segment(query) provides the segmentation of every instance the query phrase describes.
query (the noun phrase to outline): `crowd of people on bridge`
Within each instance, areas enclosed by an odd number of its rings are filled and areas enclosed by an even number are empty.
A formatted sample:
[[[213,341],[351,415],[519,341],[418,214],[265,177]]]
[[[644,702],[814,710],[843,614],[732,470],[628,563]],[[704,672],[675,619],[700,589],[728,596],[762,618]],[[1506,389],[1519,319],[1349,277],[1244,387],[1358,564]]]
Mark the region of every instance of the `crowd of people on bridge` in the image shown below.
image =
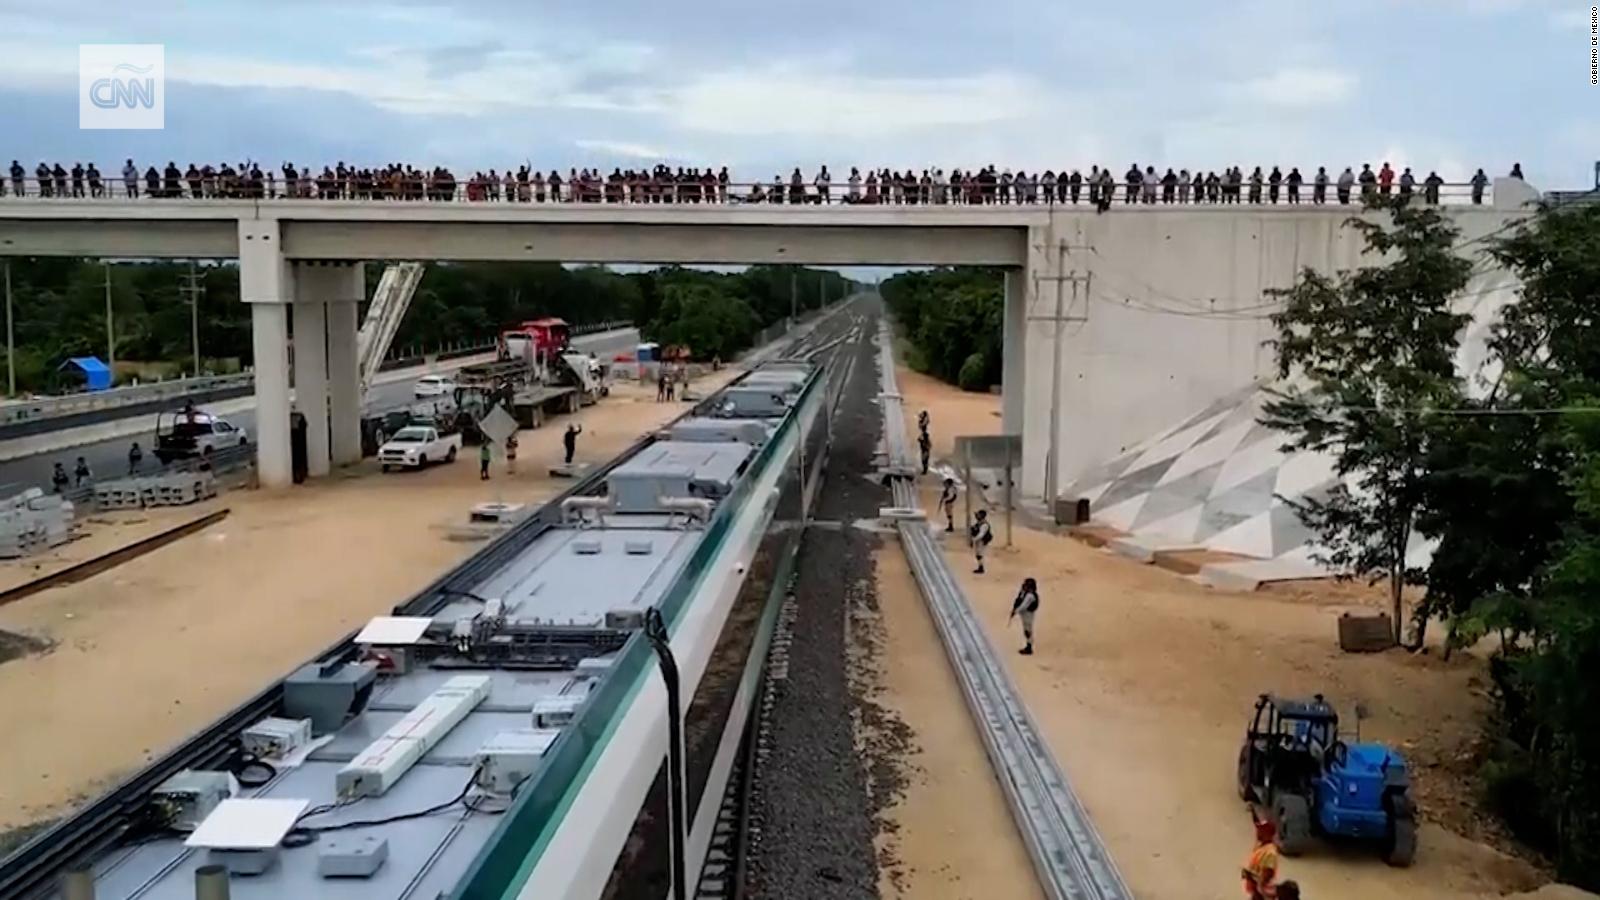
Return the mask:
[[[319,172],[287,162],[277,169],[250,162],[141,168],[130,158],[120,169],[120,195],[126,198],[384,200],[531,203],[712,203],[922,205],[1081,204],[1107,211],[1115,204],[1350,204],[1354,198],[1392,197],[1438,205],[1445,182],[1434,170],[1420,180],[1408,166],[1398,173],[1387,161],[1376,171],[1364,163],[1359,173],[1347,166],[1335,177],[1324,166],[1307,176],[1297,167],[1254,167],[1248,176],[1241,165],[1212,170],[1132,165],[1119,176],[1108,167],[1030,172],[1006,168],[894,170],[853,168],[838,185],[826,165],[807,178],[797,166],[787,177],[775,174],[770,181],[736,182],[725,165],[718,170],[657,165],[649,169],[570,169],[565,177],[552,168],[547,174],[526,164],[503,170],[477,171],[462,181],[446,166],[423,169],[399,162],[372,168],[336,164]],[[101,198],[118,192],[118,183],[107,179],[94,164],[38,163],[31,176],[17,159],[9,167],[9,189],[16,197]],[[1481,204],[1490,181],[1480,167],[1469,181],[1471,203]],[[1519,163],[1511,168],[1510,177],[1523,178]],[[0,197],[6,194],[7,182],[0,182]]]

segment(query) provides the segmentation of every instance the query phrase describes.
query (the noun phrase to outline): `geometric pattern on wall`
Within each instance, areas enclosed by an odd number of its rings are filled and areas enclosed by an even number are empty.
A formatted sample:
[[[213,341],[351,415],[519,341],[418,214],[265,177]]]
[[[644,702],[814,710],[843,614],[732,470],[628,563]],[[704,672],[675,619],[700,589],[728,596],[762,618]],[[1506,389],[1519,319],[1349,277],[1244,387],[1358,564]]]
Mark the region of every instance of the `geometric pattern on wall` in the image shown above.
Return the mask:
[[[1254,384],[1229,395],[1108,462],[1089,470],[1063,493],[1065,497],[1090,499],[1093,520],[1160,545],[1208,547],[1258,558],[1310,563],[1311,534],[1282,498],[1324,497],[1336,480],[1330,459],[1322,453],[1281,453],[1282,436],[1257,422],[1266,393]]]
[[[1232,393],[1107,463],[1092,468],[1061,493],[1065,497],[1091,500],[1091,519],[1162,546],[1199,546],[1322,569],[1312,558],[1309,532],[1283,499],[1324,497],[1336,480],[1330,457],[1315,452],[1281,453],[1282,436],[1256,423],[1266,396],[1261,385],[1251,385]],[[1482,394],[1497,380],[1498,369],[1488,364],[1487,340],[1504,307],[1516,301],[1521,286],[1514,276],[1493,265],[1472,278],[1454,308],[1471,319],[1461,335],[1456,362],[1470,393]],[[1408,546],[1407,564],[1427,566],[1434,543],[1414,534]]]

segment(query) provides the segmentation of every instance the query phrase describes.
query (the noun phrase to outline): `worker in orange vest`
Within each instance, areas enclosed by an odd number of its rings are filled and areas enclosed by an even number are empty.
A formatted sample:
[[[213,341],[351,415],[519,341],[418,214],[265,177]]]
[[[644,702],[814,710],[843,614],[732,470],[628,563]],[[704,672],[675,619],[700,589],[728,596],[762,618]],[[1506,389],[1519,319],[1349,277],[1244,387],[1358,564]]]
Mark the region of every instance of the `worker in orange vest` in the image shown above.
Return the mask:
[[[1241,872],[1244,893],[1247,900],[1275,900],[1278,894],[1276,882],[1279,864],[1279,849],[1276,843],[1276,829],[1274,824],[1267,820],[1257,820],[1255,824],[1255,844]]]

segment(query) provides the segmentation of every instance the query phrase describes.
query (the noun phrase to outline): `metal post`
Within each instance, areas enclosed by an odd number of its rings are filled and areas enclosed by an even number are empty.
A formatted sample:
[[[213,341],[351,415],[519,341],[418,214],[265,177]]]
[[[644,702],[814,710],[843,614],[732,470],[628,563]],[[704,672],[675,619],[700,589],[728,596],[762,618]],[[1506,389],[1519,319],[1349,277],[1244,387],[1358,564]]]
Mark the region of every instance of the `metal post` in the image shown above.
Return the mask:
[[[791,300],[791,308],[790,325],[792,326],[797,317],[797,273],[791,270],[791,282],[790,286]]]
[[[8,390],[8,395],[14,396],[16,392],[14,331],[13,326],[13,302],[11,276],[11,263],[7,259],[4,269],[6,334]]]
[[[1006,532],[1006,548],[1010,550],[1013,546],[1013,511],[1014,503],[1012,466],[1009,456],[1004,471],[1005,520]]]
[[[1055,303],[1053,322],[1052,376],[1051,384],[1048,453],[1045,477],[1045,501],[1047,508],[1053,507],[1058,489],[1059,419],[1060,391],[1062,307],[1063,295],[1060,277],[1056,280]],[[1065,247],[1058,249],[1058,273],[1065,254]],[[1076,270],[1071,273],[1075,304],[1076,300]]]
[[[202,290],[198,283],[194,264],[192,260],[189,265],[189,284],[191,311],[191,331],[193,362],[193,373],[195,377],[199,377],[201,373],[201,361],[198,320],[198,303]]]
[[[964,518],[964,528],[970,528],[972,519],[972,472],[970,454],[970,448],[963,443],[963,488],[965,513]]]
[[[106,318],[107,364],[111,372],[113,384],[115,380],[115,362],[114,329],[112,294],[111,271],[110,263],[106,260],[103,264],[104,272],[105,307]]]

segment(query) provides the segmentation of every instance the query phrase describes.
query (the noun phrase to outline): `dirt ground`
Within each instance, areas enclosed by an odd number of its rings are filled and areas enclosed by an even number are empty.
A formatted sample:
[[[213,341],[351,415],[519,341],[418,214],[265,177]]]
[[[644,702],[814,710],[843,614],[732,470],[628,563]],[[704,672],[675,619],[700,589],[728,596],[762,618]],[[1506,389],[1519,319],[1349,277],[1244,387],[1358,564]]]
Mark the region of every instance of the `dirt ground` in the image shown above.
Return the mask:
[[[1251,843],[1251,823],[1232,782],[1239,743],[1257,693],[1324,694],[1343,712],[1347,729],[1358,701],[1371,711],[1362,736],[1401,747],[1415,772],[1424,822],[1416,864],[1405,870],[1390,869],[1364,846],[1322,846],[1285,864],[1285,876],[1300,881],[1308,898],[1486,898],[1535,890],[1548,879],[1539,868],[1484,841],[1504,845],[1473,805],[1473,756],[1484,705],[1484,660],[1465,652],[1446,664],[1435,654],[1348,655],[1337,650],[1335,627],[1339,611],[1367,603],[1347,586],[1300,582],[1287,590],[1247,594],[1215,591],[1176,574],[1094,549],[1069,538],[1026,529],[1018,523],[1013,549],[1001,549],[1005,531],[998,525],[988,575],[973,576],[971,556],[959,534],[943,539],[948,557],[1037,720],[1137,897],[1225,898],[1239,895],[1237,873]],[[909,429],[919,409],[931,411],[935,461],[951,452],[952,436],[998,432],[998,398],[962,393],[911,371],[900,371]],[[1017,586],[1025,576],[1038,578],[1042,602],[1033,657],[1018,656],[1020,629],[1006,620]],[[934,508],[936,478],[923,483],[924,506]],[[1569,895],[1551,886],[1537,896]]]
[[[48,575],[169,529],[214,510],[216,506],[203,507],[174,507],[135,511],[119,511],[89,514],[79,519],[73,540],[57,548],[29,557],[0,561],[0,590],[7,590]]]
[[[866,630],[872,648],[869,699],[891,712],[909,732],[911,745],[902,763],[908,770],[878,839],[881,897],[939,900],[1029,900],[1043,896],[956,680],[898,542],[891,539],[876,555],[876,617],[852,625]]]
[[[520,434],[519,472],[508,476],[503,459],[495,461],[490,482],[478,480],[475,450],[451,465],[381,476],[371,459],[322,481],[275,493],[238,491],[186,511],[192,515],[226,504],[233,512],[221,523],[82,583],[53,589],[0,608],[0,629],[49,642],[54,649],[0,664],[0,702],[7,724],[0,736],[0,829],[62,812],[200,728],[376,614],[383,614],[481,545],[447,538],[445,525],[465,522],[469,506],[480,501],[535,502],[559,492],[568,482],[548,477],[548,467],[560,460],[562,434],[571,417]],[[619,384],[610,398],[574,417],[585,427],[578,444],[578,461],[609,459],[645,432],[684,412],[688,405],[654,403],[654,388]],[[737,374],[731,369],[695,384],[705,391]]]

